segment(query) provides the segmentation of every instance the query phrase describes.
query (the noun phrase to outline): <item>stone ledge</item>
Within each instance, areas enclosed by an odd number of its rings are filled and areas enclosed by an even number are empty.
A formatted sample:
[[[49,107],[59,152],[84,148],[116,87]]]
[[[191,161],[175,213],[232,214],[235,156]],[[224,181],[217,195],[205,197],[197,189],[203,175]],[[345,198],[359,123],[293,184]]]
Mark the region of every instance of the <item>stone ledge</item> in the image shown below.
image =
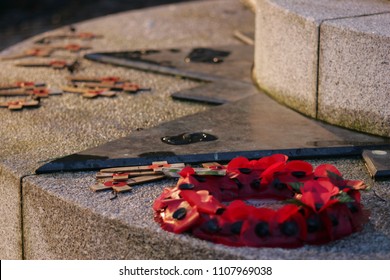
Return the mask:
[[[311,117],[318,118],[342,126],[382,136],[390,136],[390,110],[384,105],[388,103],[388,93],[390,87],[387,63],[390,59],[386,51],[389,47],[388,17],[390,13],[390,2],[386,0],[345,0],[341,1],[329,0],[324,1],[302,0],[258,0],[256,21],[255,74],[259,86],[280,102]],[[378,117],[384,120],[378,122]],[[355,63],[360,66],[352,67]],[[379,54],[375,53],[379,47]],[[353,90],[348,86],[353,85]]]
[[[215,244],[197,239],[185,234],[178,235],[163,231],[153,219],[154,214],[151,206],[154,200],[166,186],[174,185],[177,180],[167,180],[157,183],[144,184],[134,188],[132,193],[123,193],[113,200],[110,192],[93,193],[87,187],[95,182],[94,172],[81,172],[48,175],[30,176],[23,181],[24,202],[25,258],[30,259],[171,259],[386,259],[390,258],[390,219],[388,212],[389,202],[381,201],[372,191],[363,193],[362,201],[371,212],[371,219],[362,231],[337,241],[321,246],[306,246],[296,249],[232,247]],[[327,163],[335,164],[347,177],[362,179],[370,185],[374,187],[360,159],[336,160],[327,159]],[[375,184],[375,187],[386,199],[388,195],[387,185]],[[310,161],[316,166],[324,161]]]

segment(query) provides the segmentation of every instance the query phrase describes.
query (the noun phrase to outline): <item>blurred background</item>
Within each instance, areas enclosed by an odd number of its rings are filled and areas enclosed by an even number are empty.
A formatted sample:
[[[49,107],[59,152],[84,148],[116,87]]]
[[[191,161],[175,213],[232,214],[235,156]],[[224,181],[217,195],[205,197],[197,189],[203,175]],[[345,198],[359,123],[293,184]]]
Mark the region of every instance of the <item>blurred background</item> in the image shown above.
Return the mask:
[[[189,2],[189,0],[0,0],[0,51],[18,42],[34,35],[66,25],[92,18],[128,10],[144,8],[159,5],[181,2]]]

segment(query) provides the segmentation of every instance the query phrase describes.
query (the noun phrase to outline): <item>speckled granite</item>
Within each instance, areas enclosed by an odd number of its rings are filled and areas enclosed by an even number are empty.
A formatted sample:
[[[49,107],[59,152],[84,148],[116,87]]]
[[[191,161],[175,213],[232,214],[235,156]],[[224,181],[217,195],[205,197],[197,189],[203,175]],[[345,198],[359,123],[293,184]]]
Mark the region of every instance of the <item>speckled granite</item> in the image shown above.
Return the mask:
[[[321,25],[320,64],[319,73],[318,104],[318,117],[324,121],[383,136],[390,136],[390,109],[389,105],[390,99],[390,51],[390,13],[376,15],[328,21]]]
[[[22,247],[21,207],[21,179],[5,166],[0,165],[0,218],[0,259],[21,259],[23,250]]]
[[[1,240],[0,259],[21,257],[20,234],[20,178],[27,175],[22,181],[23,201],[22,209],[24,246],[23,256],[27,259],[390,259],[389,192],[390,182],[372,183],[360,159],[342,159],[325,161],[334,164],[349,178],[363,179],[376,190],[363,194],[363,202],[371,212],[371,219],[362,232],[324,246],[306,246],[295,250],[276,249],[233,248],[195,239],[188,235],[177,235],[163,231],[153,219],[151,204],[164,187],[176,184],[174,180],[167,180],[135,187],[132,193],[120,194],[117,199],[111,200],[111,192],[93,193],[88,187],[94,183],[94,172],[64,173],[44,175],[32,175],[33,171],[45,161],[92,147],[128,134],[139,128],[147,128],[186,115],[208,109],[208,106],[171,100],[169,95],[178,90],[196,86],[195,82],[84,61],[79,74],[98,75],[117,75],[130,78],[146,87],[152,87],[153,91],[130,95],[121,94],[115,99],[104,99],[88,100],[68,94],[43,100],[42,108],[18,112],[0,111],[2,121],[0,139],[2,146],[0,150],[0,197],[2,204],[6,199],[10,206],[0,208],[0,217],[6,215],[11,216],[1,220],[2,234],[12,239],[12,246],[7,247],[8,241]],[[253,29],[253,14],[235,0],[218,0],[162,7],[120,14],[90,21],[76,25],[80,29],[106,33],[105,38],[92,42],[97,45],[94,50],[104,50],[151,47],[155,48],[220,44],[240,44],[231,35],[233,30],[238,28]],[[10,82],[19,79],[45,80],[54,86],[59,86],[65,82],[66,72],[47,69],[26,69],[13,67],[11,62],[1,62],[2,82]],[[5,51],[11,53],[31,46],[30,40]]]
[[[384,136],[389,136],[389,111],[383,108],[388,102],[388,64],[380,64],[388,59],[388,22],[386,18],[390,12],[390,2],[386,0],[326,0],[322,1],[310,0],[257,0],[255,59],[255,75],[259,86],[280,102],[308,116],[321,119],[342,126]],[[377,17],[376,24],[370,24],[375,18],[370,19],[369,15],[385,14]],[[371,26],[370,31],[363,26]]]

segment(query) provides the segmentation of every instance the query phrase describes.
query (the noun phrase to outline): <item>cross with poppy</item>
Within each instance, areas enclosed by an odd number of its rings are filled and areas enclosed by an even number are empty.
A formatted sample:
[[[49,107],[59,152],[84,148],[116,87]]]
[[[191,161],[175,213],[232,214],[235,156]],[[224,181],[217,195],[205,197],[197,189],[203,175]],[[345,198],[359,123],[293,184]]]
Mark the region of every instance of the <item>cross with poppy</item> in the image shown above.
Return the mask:
[[[116,96],[116,92],[112,91],[109,91],[105,89],[97,88],[93,89],[81,87],[75,87],[65,86],[61,88],[64,92],[77,93],[82,94],[83,97],[87,98],[106,97],[112,97]]]
[[[92,47],[85,45],[73,44],[69,44],[67,45],[59,45],[51,46],[35,47],[31,48],[19,54],[12,55],[6,56],[1,57],[2,60],[6,60],[17,59],[28,57],[47,57],[51,56],[52,53],[57,50],[66,50],[72,52],[78,52],[82,50],[90,49]]]
[[[82,87],[95,88],[106,88],[111,90],[128,92],[131,93],[136,93],[139,91],[149,91],[151,88],[141,88],[138,84],[128,81],[123,80],[119,77],[114,76],[102,77],[81,77],[74,76],[67,79],[73,84],[82,83]]]
[[[12,101],[4,102],[0,102],[0,107],[8,108],[10,110],[20,110],[26,107],[38,107],[40,103],[39,100],[14,100]]]
[[[17,63],[16,66],[23,67],[50,67],[54,69],[67,69],[70,71],[74,71],[71,69],[73,69],[78,65],[78,61],[76,60],[69,62],[65,60],[52,60],[48,61],[30,61],[21,63]]]
[[[58,95],[62,94],[62,91],[49,89],[45,87],[25,87],[27,88],[14,89],[10,89],[5,91],[1,90],[0,91],[0,96],[30,96],[33,98],[46,98],[50,96],[48,95]]]
[[[86,40],[90,40],[98,38],[102,38],[104,36],[89,32],[74,32],[70,33],[62,33],[46,36],[34,42],[37,44],[48,44],[55,40],[66,39],[75,39]]]
[[[17,82],[10,84],[0,85],[0,91],[5,90],[19,89],[23,88],[24,89],[30,89],[40,87],[45,87],[46,85],[45,83],[41,83],[29,81],[17,81]]]

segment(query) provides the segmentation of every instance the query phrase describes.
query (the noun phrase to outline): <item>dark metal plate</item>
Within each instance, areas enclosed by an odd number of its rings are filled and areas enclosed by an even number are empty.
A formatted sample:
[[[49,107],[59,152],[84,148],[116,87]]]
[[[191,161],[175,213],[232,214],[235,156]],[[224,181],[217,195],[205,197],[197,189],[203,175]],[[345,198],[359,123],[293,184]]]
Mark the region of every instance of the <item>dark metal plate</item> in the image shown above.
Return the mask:
[[[362,154],[366,164],[368,170],[372,177],[376,180],[386,179],[390,178],[390,150],[364,150]]]
[[[95,61],[133,68],[145,71],[158,72],[156,73],[182,77],[207,83],[196,88],[174,93],[171,96],[176,99],[203,102],[219,105],[238,100],[258,91],[253,87],[251,79],[251,69],[253,62],[253,57],[254,51],[253,46],[241,45],[235,45],[233,46],[220,46],[208,48],[192,48],[153,50],[141,50],[121,52],[93,53],[85,55],[85,58]]]
[[[284,153],[293,158],[361,155],[363,149],[390,149],[390,141],[386,138],[372,136],[325,124],[308,118],[279,104],[264,94],[259,93],[235,102],[216,107],[211,110],[182,118],[163,124],[151,129],[136,132],[131,135],[82,152],[53,161],[39,168],[36,173],[44,173],[62,171],[93,170],[116,166],[139,165],[149,164],[154,161],[166,160],[172,163],[177,162],[194,163],[212,161],[226,161],[241,155],[250,158],[257,158],[275,153]],[[195,143],[188,145],[169,145],[162,142],[161,138],[167,136],[194,132],[203,132],[211,134],[217,137],[217,141]]]
[[[227,80],[236,80],[245,81],[251,84],[251,68],[253,61],[254,50],[253,46],[243,45],[233,45],[231,46],[214,46],[209,49],[222,52],[227,52],[230,54],[223,58],[223,61],[219,63],[214,63],[186,62],[188,56],[195,48],[166,49],[154,50],[139,50],[119,52],[90,53],[85,55],[85,58],[95,61],[106,63],[148,71],[177,76],[203,81],[214,81],[222,79]]]

